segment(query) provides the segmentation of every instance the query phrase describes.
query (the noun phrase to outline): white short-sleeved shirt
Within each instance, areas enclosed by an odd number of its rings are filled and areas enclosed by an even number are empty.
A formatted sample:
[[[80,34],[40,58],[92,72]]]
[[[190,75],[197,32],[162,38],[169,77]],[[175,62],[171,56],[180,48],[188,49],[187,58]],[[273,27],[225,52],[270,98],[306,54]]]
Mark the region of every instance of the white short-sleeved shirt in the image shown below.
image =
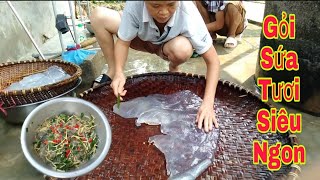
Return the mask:
[[[212,43],[212,39],[200,14],[196,7],[192,1],[179,1],[176,11],[164,27],[164,32],[160,37],[160,32],[153,19],[148,12],[144,1],[126,1],[126,2],[118,32],[118,37],[122,40],[126,41],[130,41],[138,36],[141,40],[150,42],[154,44],[161,44],[166,42],[180,35],[181,35],[189,39],[193,47],[198,54],[203,54],[211,47]]]

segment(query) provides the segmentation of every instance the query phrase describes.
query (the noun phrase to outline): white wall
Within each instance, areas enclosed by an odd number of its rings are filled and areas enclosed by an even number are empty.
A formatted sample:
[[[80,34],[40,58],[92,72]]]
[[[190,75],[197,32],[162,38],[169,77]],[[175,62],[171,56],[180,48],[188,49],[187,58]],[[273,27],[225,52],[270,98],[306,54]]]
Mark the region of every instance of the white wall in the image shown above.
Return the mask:
[[[26,55],[36,50],[34,46],[24,30],[7,3],[4,1],[0,1],[0,37],[1,41],[0,46],[0,63],[10,61],[16,61],[26,57]],[[51,38],[58,34],[57,30],[55,27],[55,19],[53,11],[52,2],[50,1],[11,1],[12,4],[34,39],[38,46],[40,46],[46,42]],[[69,6],[67,1],[56,1],[57,13],[66,13],[67,16],[70,16]]]

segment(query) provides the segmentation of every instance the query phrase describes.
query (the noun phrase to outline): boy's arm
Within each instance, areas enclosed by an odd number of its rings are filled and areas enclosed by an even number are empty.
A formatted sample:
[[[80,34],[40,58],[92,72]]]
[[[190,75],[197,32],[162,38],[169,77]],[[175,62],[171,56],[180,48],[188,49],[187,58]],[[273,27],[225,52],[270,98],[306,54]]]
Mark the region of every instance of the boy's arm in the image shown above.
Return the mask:
[[[118,38],[115,45],[114,55],[115,59],[115,74],[119,73],[123,73],[124,68],[128,55],[128,53],[131,41],[124,41],[119,38]]]
[[[204,124],[204,128],[206,132],[207,132],[212,129],[212,124],[209,122],[213,121],[215,125],[215,127],[218,127],[213,108],[217,85],[219,79],[220,63],[218,56],[214,47],[213,48],[212,44],[208,51],[205,52],[202,56],[206,63],[207,67],[206,80],[206,84],[204,96],[202,104],[199,110],[197,118],[198,126],[200,129]]]
[[[215,32],[223,28],[225,19],[224,17],[225,15],[223,10],[220,10],[216,12],[215,17],[215,21],[211,22],[207,24],[206,25],[206,26],[209,32],[210,31]]]
[[[124,70],[125,64],[127,60],[129,47],[131,42],[132,41],[124,41],[119,38],[118,38],[115,45],[114,55],[115,59],[115,73],[111,86],[113,88],[114,94],[117,97],[120,93],[120,99],[123,100],[121,96],[123,96],[126,94],[126,90],[124,90],[125,79]]]

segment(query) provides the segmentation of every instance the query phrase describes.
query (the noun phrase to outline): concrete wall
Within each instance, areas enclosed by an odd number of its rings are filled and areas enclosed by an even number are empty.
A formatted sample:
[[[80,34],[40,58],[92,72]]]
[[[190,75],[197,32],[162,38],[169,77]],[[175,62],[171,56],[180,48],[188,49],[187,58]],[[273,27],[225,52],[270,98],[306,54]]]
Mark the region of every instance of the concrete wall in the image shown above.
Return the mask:
[[[0,37],[1,41],[0,46],[0,63],[11,61],[16,61],[21,59],[25,59],[25,55],[36,50],[34,46],[24,30],[7,3],[4,1],[0,1]],[[55,19],[53,11],[52,2],[50,1],[38,1],[34,2],[30,1],[19,1],[15,2],[11,1],[14,7],[22,20],[31,34],[38,46],[40,46],[53,36],[57,35],[57,31],[55,27]],[[58,13],[69,12],[69,7],[67,1],[56,2]]]

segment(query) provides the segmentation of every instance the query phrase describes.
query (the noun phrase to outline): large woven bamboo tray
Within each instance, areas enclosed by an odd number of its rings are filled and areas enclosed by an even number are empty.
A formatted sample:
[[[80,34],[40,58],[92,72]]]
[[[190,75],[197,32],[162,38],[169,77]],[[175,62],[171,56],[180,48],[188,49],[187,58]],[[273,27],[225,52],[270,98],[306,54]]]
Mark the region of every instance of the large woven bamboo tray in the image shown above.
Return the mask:
[[[74,87],[77,83],[82,71],[80,67],[72,63],[67,62],[59,60],[33,60],[29,61],[24,61],[4,63],[0,64],[0,102],[3,108],[11,107],[43,101],[57,96],[68,91],[69,89]],[[71,77],[53,84],[23,90],[7,91],[3,90],[11,84],[19,81],[25,77],[33,74],[42,72],[46,70],[52,65],[56,65],[60,67],[67,73],[71,76]]]
[[[214,162],[198,179],[226,179],[230,180],[237,179],[294,179],[299,172],[299,167],[295,165],[283,165],[279,171],[270,172],[265,165],[253,165],[252,160],[252,140],[268,140],[269,144],[274,144],[278,141],[284,144],[292,145],[297,144],[297,139],[295,135],[287,133],[285,134],[260,134],[256,129],[256,114],[259,109],[264,108],[271,108],[268,104],[261,102],[260,98],[253,93],[240,86],[230,82],[219,80],[215,102],[215,109],[216,115],[219,120],[221,130]],[[110,86],[110,82],[107,83],[94,89],[90,89],[80,94],[82,98],[92,102],[97,105],[102,109],[109,120],[112,128],[112,142],[110,151],[101,165],[90,173],[85,176],[76,178],[79,180],[90,179],[167,179],[166,170],[166,164],[164,156],[154,145],[148,144],[148,137],[161,133],[159,126],[142,125],[141,127],[136,127],[134,119],[130,120],[124,119],[112,112],[112,106],[116,103],[116,99]],[[190,90],[201,97],[204,95],[205,83],[205,77],[201,76],[181,73],[150,73],[128,77],[125,87],[128,91],[124,100],[129,100],[138,97],[157,93],[168,94],[183,90]]]

